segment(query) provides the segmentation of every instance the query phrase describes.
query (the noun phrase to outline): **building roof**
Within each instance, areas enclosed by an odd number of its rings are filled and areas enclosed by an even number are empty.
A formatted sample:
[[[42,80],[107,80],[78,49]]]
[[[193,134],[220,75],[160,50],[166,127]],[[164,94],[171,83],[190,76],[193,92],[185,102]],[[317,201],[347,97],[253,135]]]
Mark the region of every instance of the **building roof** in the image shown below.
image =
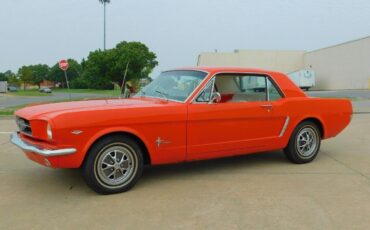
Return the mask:
[[[333,48],[339,46],[341,46],[356,42],[363,40],[370,39],[370,35],[365,37],[364,37],[353,40],[348,41],[341,43],[325,47],[310,51],[306,52],[307,53],[315,52],[327,49]]]

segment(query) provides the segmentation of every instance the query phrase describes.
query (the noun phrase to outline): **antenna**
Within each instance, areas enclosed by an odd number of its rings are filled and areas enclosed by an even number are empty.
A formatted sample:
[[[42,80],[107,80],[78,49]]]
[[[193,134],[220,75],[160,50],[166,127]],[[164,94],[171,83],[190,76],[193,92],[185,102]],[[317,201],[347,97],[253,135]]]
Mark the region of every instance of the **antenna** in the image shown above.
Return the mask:
[[[120,99],[122,96],[122,94],[123,96],[125,92],[126,78],[127,73],[130,61],[128,61],[126,67],[126,68],[123,79],[121,88],[121,92]]]

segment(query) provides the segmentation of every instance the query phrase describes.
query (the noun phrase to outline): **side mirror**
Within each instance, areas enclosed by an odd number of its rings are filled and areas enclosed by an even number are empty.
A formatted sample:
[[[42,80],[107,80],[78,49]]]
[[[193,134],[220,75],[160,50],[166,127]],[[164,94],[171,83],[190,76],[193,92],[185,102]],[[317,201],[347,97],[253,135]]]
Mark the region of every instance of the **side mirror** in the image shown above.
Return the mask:
[[[209,103],[210,104],[215,103],[219,103],[221,100],[221,94],[218,92],[214,92],[211,97],[211,99]]]

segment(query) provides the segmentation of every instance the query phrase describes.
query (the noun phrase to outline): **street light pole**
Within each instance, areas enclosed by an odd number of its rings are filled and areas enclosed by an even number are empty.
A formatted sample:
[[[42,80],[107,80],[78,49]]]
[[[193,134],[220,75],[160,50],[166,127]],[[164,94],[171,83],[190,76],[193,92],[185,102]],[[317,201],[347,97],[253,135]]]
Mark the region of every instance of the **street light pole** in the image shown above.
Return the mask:
[[[106,1],[103,2],[104,8],[104,52],[106,49]]]
[[[110,4],[110,0],[99,0],[99,2],[103,4],[104,16],[104,44],[103,46],[105,52],[106,49],[106,6],[109,2]]]

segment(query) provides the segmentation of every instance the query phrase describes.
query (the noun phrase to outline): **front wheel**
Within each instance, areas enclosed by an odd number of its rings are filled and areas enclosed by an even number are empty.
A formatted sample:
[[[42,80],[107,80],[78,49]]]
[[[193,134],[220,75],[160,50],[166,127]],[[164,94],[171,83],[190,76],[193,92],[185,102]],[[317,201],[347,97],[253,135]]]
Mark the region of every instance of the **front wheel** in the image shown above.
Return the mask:
[[[133,139],[123,136],[116,135],[112,136],[109,136],[95,143],[88,153],[87,158],[83,166],[83,176],[88,186],[98,193],[103,194],[110,194],[124,192],[133,187],[139,179],[143,170],[143,162],[142,151],[139,145]]]
[[[299,124],[294,131],[289,141],[288,146],[283,150],[287,158],[294,163],[301,164],[310,162],[315,159],[319,151],[321,142],[321,135],[320,131],[315,123],[308,121],[306,121]]]

